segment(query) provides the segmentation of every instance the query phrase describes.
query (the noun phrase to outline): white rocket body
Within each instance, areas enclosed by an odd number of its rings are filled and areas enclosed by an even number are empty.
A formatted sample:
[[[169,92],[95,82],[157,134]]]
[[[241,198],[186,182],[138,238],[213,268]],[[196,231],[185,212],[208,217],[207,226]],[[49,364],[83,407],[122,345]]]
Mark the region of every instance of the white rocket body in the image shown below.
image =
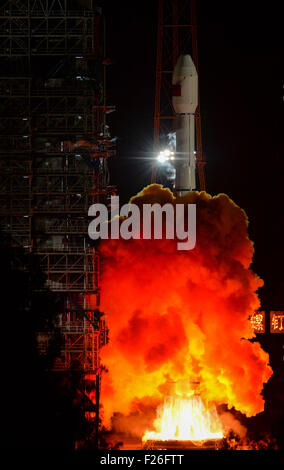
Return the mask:
[[[198,75],[194,64],[190,55],[181,55],[178,60],[174,70],[172,79],[173,89],[173,94],[172,98],[173,106],[176,116],[176,175],[175,188],[178,195],[181,195],[191,190],[196,189],[196,179],[195,150],[195,113],[198,103]]]

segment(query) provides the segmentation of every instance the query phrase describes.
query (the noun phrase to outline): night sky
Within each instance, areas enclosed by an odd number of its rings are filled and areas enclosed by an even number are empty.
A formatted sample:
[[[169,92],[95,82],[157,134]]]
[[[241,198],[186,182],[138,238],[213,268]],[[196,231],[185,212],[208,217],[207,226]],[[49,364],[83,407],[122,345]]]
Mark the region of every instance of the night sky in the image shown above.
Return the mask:
[[[284,310],[283,251],[283,230],[284,226],[282,189],[284,176],[283,149],[283,119],[284,95],[283,34],[281,2],[270,2],[265,8],[262,2],[214,2],[197,0],[198,19],[199,77],[204,152],[207,162],[206,168],[207,191],[213,195],[224,192],[247,212],[249,219],[249,234],[255,245],[255,255],[253,268],[265,282],[265,287],[260,291],[264,309]],[[107,55],[113,59],[113,64],[108,67],[108,103],[115,105],[117,110],[109,118],[112,135],[118,137],[118,154],[111,162],[111,182],[118,186],[121,203],[125,202],[150,182],[151,167],[149,158],[153,148],[153,139],[157,13],[157,1],[125,3],[105,0],[103,5],[107,20]]]

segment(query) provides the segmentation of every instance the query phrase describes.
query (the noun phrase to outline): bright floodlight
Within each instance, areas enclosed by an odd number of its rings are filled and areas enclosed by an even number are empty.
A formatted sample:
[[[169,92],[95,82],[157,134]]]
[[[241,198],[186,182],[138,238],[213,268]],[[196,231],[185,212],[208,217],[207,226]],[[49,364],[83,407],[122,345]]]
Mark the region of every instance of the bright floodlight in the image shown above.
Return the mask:
[[[168,149],[167,149],[160,151],[160,152],[157,158],[157,160],[161,163],[163,163],[171,159],[172,160],[174,159],[173,152],[172,152]]]

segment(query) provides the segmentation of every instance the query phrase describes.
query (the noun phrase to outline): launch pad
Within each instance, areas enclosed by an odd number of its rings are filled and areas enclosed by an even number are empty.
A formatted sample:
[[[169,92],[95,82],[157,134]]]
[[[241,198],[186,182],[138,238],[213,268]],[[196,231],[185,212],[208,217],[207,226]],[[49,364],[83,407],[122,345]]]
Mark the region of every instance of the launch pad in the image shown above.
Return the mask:
[[[175,440],[157,441],[159,440],[146,441],[143,447],[144,450],[219,450],[221,447],[222,439],[212,439],[204,441]]]

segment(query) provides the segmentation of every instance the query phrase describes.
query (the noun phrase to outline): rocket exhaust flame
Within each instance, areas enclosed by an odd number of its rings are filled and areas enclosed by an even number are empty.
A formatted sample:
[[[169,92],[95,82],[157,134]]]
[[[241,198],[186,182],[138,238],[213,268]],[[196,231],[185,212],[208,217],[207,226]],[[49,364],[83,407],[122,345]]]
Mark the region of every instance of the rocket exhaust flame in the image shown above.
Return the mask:
[[[211,439],[219,439],[223,438],[223,433],[222,426],[219,420],[215,407],[207,409],[199,396],[194,396],[190,398],[169,397],[164,404],[159,407],[157,411],[157,418],[154,423],[155,431],[146,431],[143,437],[143,441],[154,440],[164,441],[168,440],[193,441],[203,441]]]
[[[104,425],[110,426],[112,416],[124,416],[123,427],[127,426],[125,415],[135,414],[135,426],[140,438],[151,428],[157,407],[165,402],[165,397],[192,397],[191,378],[198,378],[198,394],[203,403],[225,404],[251,417],[264,409],[264,401],[261,395],[263,385],[272,375],[268,354],[262,350],[259,343],[248,341],[255,336],[249,317],[260,307],[257,291],[263,284],[260,278],[250,269],[253,253],[253,245],[248,237],[246,213],[224,194],[213,196],[192,191],[176,199],[169,190],[152,184],[131,200],[140,207],[145,203],[176,204],[196,204],[196,245],[193,250],[177,251],[176,240],[105,240],[101,243],[102,265],[102,290],[101,309],[108,313],[108,325],[110,329],[110,343],[102,352],[102,360],[109,372],[102,382],[102,400],[104,408]],[[149,408],[149,420],[145,424],[145,415],[141,411],[141,403]],[[194,404],[202,408],[198,398],[194,398]],[[218,429],[210,429],[211,433],[222,432]],[[193,410],[193,401],[186,404]]]

